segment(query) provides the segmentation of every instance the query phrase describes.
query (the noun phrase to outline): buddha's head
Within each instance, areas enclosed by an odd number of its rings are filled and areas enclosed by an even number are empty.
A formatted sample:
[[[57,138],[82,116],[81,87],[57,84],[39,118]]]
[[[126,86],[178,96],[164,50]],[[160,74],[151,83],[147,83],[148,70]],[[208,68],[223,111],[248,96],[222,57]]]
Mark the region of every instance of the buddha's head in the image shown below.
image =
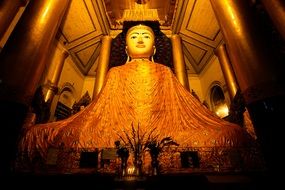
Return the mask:
[[[140,25],[142,24],[131,27],[127,32],[126,37],[126,51],[128,55],[131,59],[140,59],[144,58],[146,59],[150,59],[150,57],[154,55],[155,51],[155,35],[152,29],[145,25]]]

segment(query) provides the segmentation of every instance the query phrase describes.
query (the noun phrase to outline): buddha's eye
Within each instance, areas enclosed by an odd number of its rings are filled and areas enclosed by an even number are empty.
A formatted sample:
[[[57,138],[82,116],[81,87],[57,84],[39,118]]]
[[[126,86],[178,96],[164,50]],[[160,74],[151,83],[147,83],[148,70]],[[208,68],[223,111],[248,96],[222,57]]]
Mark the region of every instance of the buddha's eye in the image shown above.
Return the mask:
[[[136,36],[131,36],[131,39],[136,39],[138,37]]]
[[[149,39],[150,39],[150,36],[144,36],[144,38]]]

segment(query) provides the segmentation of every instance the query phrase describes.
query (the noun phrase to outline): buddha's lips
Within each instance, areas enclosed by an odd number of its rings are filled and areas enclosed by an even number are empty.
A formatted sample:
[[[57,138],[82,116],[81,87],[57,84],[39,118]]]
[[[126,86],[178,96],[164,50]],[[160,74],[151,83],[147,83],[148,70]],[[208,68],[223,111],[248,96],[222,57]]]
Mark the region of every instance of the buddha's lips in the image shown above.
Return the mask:
[[[142,44],[139,44],[135,46],[138,48],[144,48],[146,46]]]

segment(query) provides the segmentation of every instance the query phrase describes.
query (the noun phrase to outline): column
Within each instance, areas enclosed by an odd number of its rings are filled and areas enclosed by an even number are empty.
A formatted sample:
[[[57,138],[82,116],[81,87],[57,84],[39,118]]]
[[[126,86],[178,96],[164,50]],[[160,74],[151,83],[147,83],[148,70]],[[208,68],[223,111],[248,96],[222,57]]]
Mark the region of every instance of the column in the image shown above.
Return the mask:
[[[69,55],[67,51],[65,49],[61,48],[56,48],[56,49],[52,57],[50,65],[48,69],[46,77],[44,81],[43,87],[43,91],[44,97],[45,102],[52,102],[52,101],[58,90],[58,84],[61,74],[64,64],[65,60],[68,56]]]
[[[11,173],[17,150],[17,140],[26,115],[33,96],[35,92],[43,73],[49,52],[62,19],[71,0],[34,0],[29,3],[3,49],[0,55],[0,113],[2,130],[0,144],[5,145],[2,150],[2,151],[6,153],[1,156],[0,171],[2,173]],[[5,138],[7,136],[10,138]]]
[[[40,1],[33,1],[29,3],[21,19],[15,28],[1,54],[1,63],[0,78],[7,91],[6,96],[0,96],[0,100],[7,100],[14,101],[29,105],[32,97],[41,78],[50,50],[62,18],[70,0],[56,1],[58,0],[44,0]]]
[[[189,91],[190,91],[189,82],[186,70],[184,58],[182,48],[181,39],[179,35],[176,34],[171,36],[172,47],[173,59],[175,73],[178,79],[183,86]]]
[[[2,38],[8,28],[18,11],[21,6],[25,6],[28,0],[2,0],[0,6],[0,39]]]
[[[218,58],[220,63],[221,68],[227,85],[230,96],[231,101],[231,105],[234,104],[240,104],[240,99],[239,101],[240,95],[240,91],[238,91],[239,88],[237,82],[233,69],[231,65],[231,62],[227,52],[226,46],[227,45],[223,44],[216,48],[214,52]],[[253,124],[247,109],[246,108],[244,112],[244,107],[241,108],[243,109],[237,110],[233,110],[232,111],[232,105],[230,109],[230,114],[238,114],[234,116],[240,118],[237,120],[242,121],[242,124],[238,123],[239,124],[246,129],[249,134],[255,139],[256,139],[256,135],[255,133]],[[234,107],[240,107],[240,105],[238,106],[233,106]]]
[[[96,73],[96,77],[95,82],[93,94],[93,100],[95,99],[100,92],[103,86],[108,69],[110,53],[112,41],[112,37],[110,36],[103,36],[102,39],[102,44],[99,57],[99,61]]]
[[[283,0],[261,0],[262,3],[264,7],[271,18],[273,22],[280,34],[283,38],[285,41],[285,1]]]
[[[221,44],[217,49],[216,48],[214,53],[216,54],[218,58],[220,63],[221,69],[225,78],[225,79],[228,89],[231,101],[234,97],[235,96],[238,89],[238,87],[233,70],[229,59],[225,44]]]
[[[275,151],[283,148],[279,139],[285,138],[280,135],[280,123],[284,123],[282,111],[285,106],[284,87],[282,83],[282,72],[273,56],[264,39],[268,38],[256,24],[253,14],[247,0],[231,1],[233,0],[225,0],[221,1],[211,0],[212,6],[219,24],[229,51],[229,54],[236,77],[250,115],[254,125],[256,134],[261,146],[262,151],[265,159],[267,171],[272,175],[283,167],[282,161],[284,158],[279,156]]]

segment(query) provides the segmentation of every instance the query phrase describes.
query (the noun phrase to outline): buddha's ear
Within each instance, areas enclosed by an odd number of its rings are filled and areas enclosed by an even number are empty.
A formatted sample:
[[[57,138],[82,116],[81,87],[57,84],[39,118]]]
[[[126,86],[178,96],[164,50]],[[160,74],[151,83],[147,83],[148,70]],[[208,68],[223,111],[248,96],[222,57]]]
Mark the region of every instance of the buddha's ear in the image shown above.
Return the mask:
[[[125,50],[127,57],[127,61],[125,62],[129,62],[130,61],[130,57],[128,53],[128,46],[126,46]]]
[[[156,51],[156,47],[154,45],[153,47],[153,55],[155,55]]]
[[[156,52],[156,48],[157,47],[153,46],[153,53],[151,57],[151,61],[154,62],[154,56]]]

